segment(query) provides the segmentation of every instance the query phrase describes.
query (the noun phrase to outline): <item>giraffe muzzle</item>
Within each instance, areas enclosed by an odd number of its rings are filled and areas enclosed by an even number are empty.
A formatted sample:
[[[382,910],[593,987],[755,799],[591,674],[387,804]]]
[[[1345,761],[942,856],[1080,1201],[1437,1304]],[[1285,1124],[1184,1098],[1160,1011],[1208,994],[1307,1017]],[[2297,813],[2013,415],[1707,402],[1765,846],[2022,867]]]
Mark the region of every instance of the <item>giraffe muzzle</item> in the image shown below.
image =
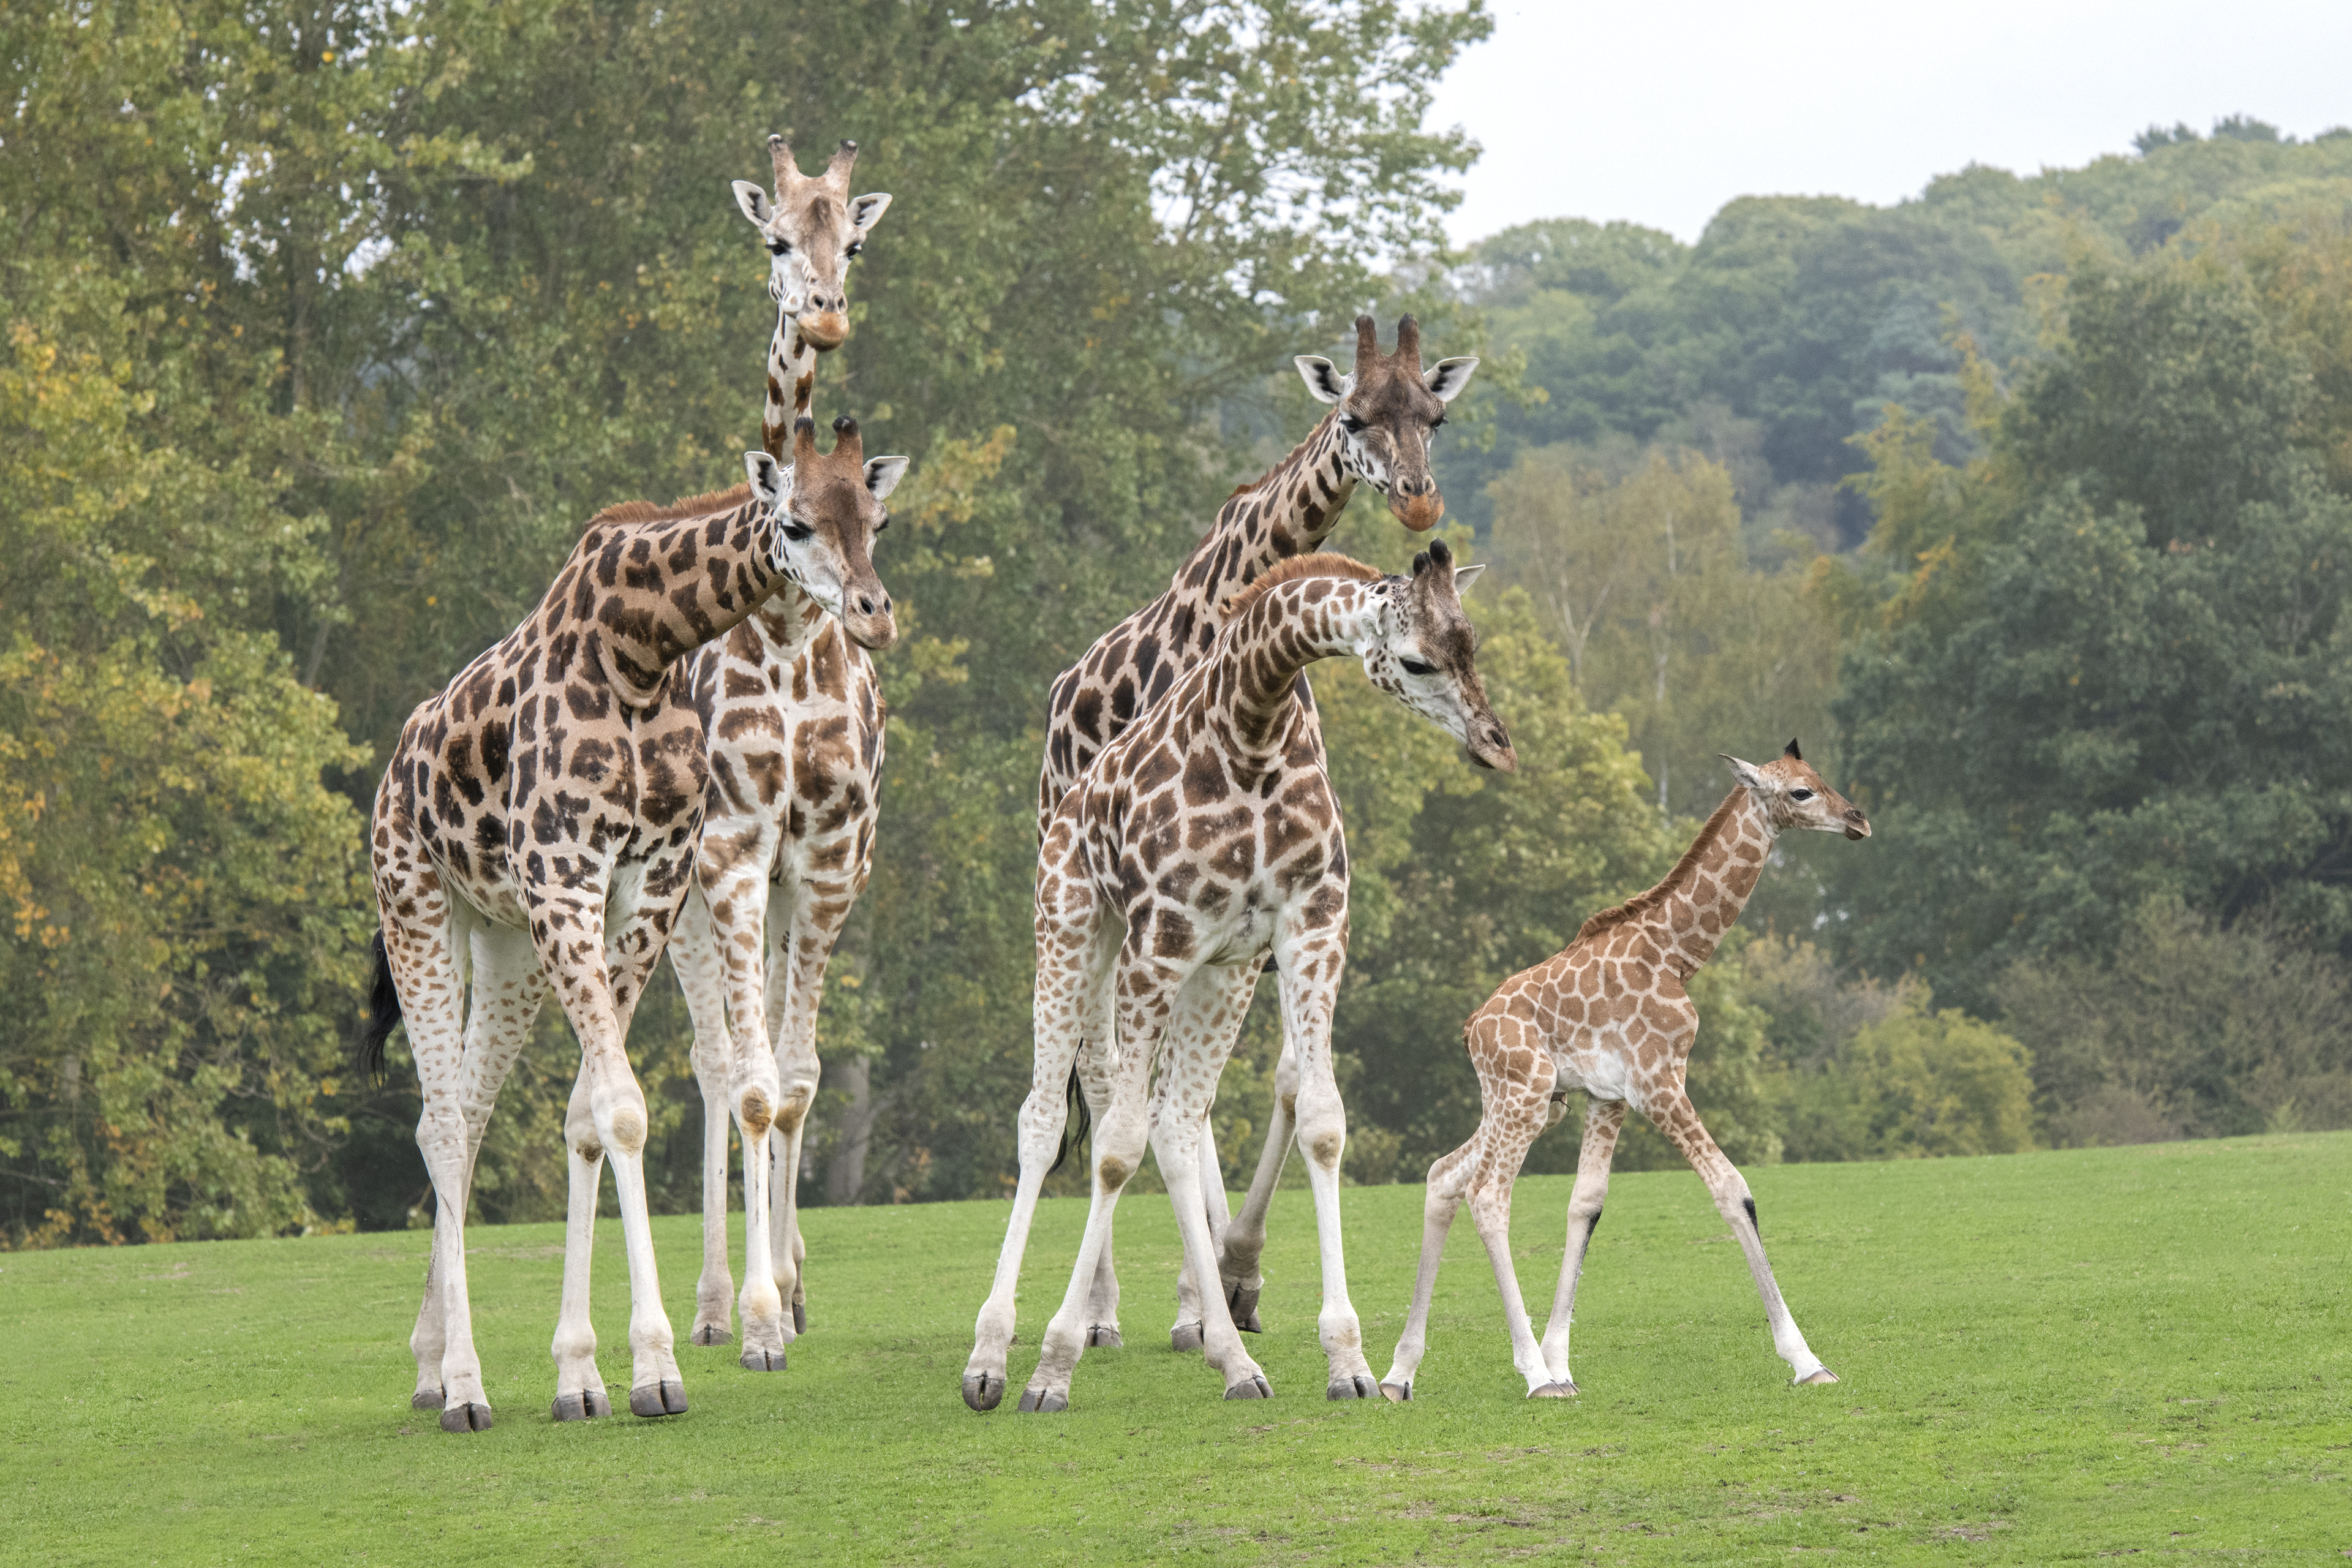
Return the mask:
[[[820,352],[830,352],[840,347],[849,334],[849,324],[844,312],[840,309],[822,308],[805,311],[797,318],[803,339],[813,348]]]
[[[1408,495],[1400,490],[1392,490],[1389,497],[1390,510],[1410,531],[1424,531],[1435,526],[1444,514],[1445,507],[1442,495],[1433,486],[1423,493]]]

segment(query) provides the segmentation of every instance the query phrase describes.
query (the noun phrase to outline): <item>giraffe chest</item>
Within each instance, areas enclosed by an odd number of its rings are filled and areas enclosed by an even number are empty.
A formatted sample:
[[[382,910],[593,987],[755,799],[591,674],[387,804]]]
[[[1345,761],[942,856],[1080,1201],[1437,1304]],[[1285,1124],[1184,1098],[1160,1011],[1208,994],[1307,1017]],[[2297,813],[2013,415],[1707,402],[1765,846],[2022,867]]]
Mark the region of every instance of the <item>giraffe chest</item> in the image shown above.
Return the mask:
[[[851,852],[841,844],[870,845],[884,745],[884,709],[871,660],[827,620],[816,634],[795,645],[777,645],[751,624],[706,656],[711,666],[702,685],[708,715],[709,779],[701,853],[705,873],[728,869],[743,854],[765,854],[774,877],[845,867]]]

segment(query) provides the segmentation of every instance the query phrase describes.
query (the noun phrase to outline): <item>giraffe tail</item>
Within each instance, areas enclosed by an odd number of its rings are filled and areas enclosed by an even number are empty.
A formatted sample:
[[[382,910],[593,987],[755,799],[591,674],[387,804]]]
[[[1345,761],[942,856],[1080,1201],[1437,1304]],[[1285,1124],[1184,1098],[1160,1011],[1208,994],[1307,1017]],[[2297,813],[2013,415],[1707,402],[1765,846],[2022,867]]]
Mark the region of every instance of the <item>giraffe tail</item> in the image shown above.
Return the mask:
[[[1082,1090],[1078,1071],[1074,1065],[1066,1087],[1067,1110],[1063,1136],[1057,1148],[1056,1158],[1047,1173],[1048,1176],[1061,1167],[1071,1152],[1086,1142],[1091,1127],[1091,1112]]]
[[[385,1075],[385,1044],[392,1031],[402,1020],[402,1006],[392,973],[385,941],[380,929],[373,939],[373,974],[370,993],[369,1013],[354,1051],[355,1064],[375,1082],[382,1082]]]

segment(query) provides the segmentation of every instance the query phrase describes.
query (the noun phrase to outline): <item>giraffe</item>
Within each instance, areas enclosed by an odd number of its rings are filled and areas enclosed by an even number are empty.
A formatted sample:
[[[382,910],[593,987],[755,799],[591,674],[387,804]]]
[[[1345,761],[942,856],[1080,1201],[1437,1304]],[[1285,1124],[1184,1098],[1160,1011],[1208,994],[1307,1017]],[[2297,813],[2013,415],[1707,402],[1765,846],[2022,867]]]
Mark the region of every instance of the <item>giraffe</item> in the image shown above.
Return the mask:
[[[1564,952],[1507,980],[1466,1021],[1463,1034],[1482,1088],[1482,1121],[1470,1140],[1430,1167],[1419,1271],[1407,1322],[1381,1391],[1391,1401],[1411,1399],[1446,1233],[1465,1197],[1496,1272],[1517,1367],[1532,1398],[1576,1395],[1568,1356],[1572,1304],[1588,1245],[1601,1216],[1612,1156],[1630,1103],[1674,1143],[1699,1175],[1744,1253],[1767,1313],[1775,1349],[1802,1385],[1837,1382],[1809,1347],[1782,1299],[1761,1245],[1756,1205],[1745,1180],[1707,1134],[1684,1089],[1685,1069],[1699,1022],[1684,984],[1711,956],[1751,895],[1780,833],[1796,828],[1868,838],[1869,821],[1806,764],[1793,738],[1780,758],[1761,767],[1726,756],[1738,783],[1664,880],[1629,901],[1588,919]],[[1588,1096],[1584,1134],[1569,1209],[1565,1258],[1548,1329],[1538,1344],[1523,1303],[1509,1247],[1510,1190],[1533,1139],[1564,1116],[1567,1094],[1578,1088]]]
[[[1227,1399],[1271,1396],[1224,1306],[1196,1155],[1202,1125],[1269,949],[1281,975],[1285,1022],[1300,1062],[1297,1117],[1318,1212],[1325,1292],[1318,1328],[1329,1362],[1328,1398],[1371,1398],[1375,1386],[1347,1289],[1337,1205],[1345,1124],[1332,1071],[1328,1029],[1345,957],[1348,891],[1345,842],[1298,676],[1314,660],[1354,653],[1374,683],[1463,741],[1475,763],[1508,773],[1517,760],[1475,669],[1475,635],[1458,600],[1458,577],[1443,542],[1416,558],[1412,578],[1391,577],[1347,558],[1312,553],[1284,562],[1231,597],[1215,646],[1154,708],[1102,751],[1058,805],[1039,855],[1034,1076],[1019,1121],[1020,1179],[1005,1242],[961,1387],[974,1411],[994,1409],[1003,1394],[1018,1270],[1042,1182],[1062,1131],[1066,1080],[1083,1039],[1105,1047],[1112,1089],[1094,1135],[1092,1208],[1067,1293],[1049,1325],[1021,1411],[1064,1410],[1087,1327],[1089,1298],[1120,1191],[1141,1160],[1147,1131],[1168,1184],[1204,1317],[1206,1362],[1223,1374]]]
[[[380,919],[373,1012],[361,1047],[378,1065],[390,1029],[405,1019],[424,1094],[417,1137],[438,1199],[431,1263],[411,1347],[419,1371],[413,1407],[438,1409],[445,1431],[485,1431],[493,1420],[471,1331],[463,1229],[475,1157],[498,1091],[551,989],[582,1043],[582,1062],[565,1121],[571,1192],[562,1310],[554,1341],[558,1420],[609,1414],[588,1315],[588,1260],[603,1157],[612,1154],[632,1284],[630,1409],[648,1417],[688,1408],[653,1258],[643,1175],[646,1103],[624,1051],[627,1026],[693,877],[713,693],[677,679],[683,657],[740,622],[786,579],[825,599],[881,595],[866,552],[879,503],[865,483],[838,483],[858,454],[847,438],[820,460],[804,422],[796,479],[764,451],[745,455],[751,486],[660,507],[627,502],[592,519],[537,610],[410,716],[375,796],[371,857]]]
[[[1303,440],[1265,475],[1233,492],[1162,595],[1102,636],[1052,687],[1037,808],[1041,843],[1065,793],[1098,753],[1210,653],[1228,596],[1280,562],[1317,551],[1337,524],[1360,481],[1386,497],[1391,514],[1410,531],[1425,531],[1440,521],[1445,506],[1428,464],[1433,435],[1480,363],[1475,356],[1448,357],[1423,370],[1417,319],[1400,318],[1393,353],[1382,353],[1372,317],[1357,318],[1355,365],[1346,375],[1321,356],[1301,355],[1294,361],[1312,396],[1332,407]],[[1297,1063],[1286,1042],[1277,1067],[1276,1105],[1261,1161],[1237,1225],[1229,1225],[1222,1173],[1205,1121],[1198,1157],[1209,1222],[1218,1240],[1229,1310],[1244,1329],[1256,1332],[1265,1215],[1290,1143]],[[1118,1346],[1118,1283],[1108,1237],[1087,1333],[1089,1345]],[[1073,1073],[1091,1115],[1098,1119],[1108,1103],[1108,1063],[1089,1046],[1081,1047]],[[1186,1274],[1171,1344],[1179,1351],[1200,1348],[1202,1318]],[[1312,697],[1302,679],[1303,722],[1319,767],[1322,743]]]
[[[856,141],[842,140],[822,176],[802,175],[786,137],[772,133],[767,142],[773,168],[774,201],[754,182],[736,180],[731,186],[743,216],[759,230],[771,258],[768,291],[780,309],[779,327],[768,352],[761,445],[781,462],[794,422],[811,411],[816,355],[840,347],[849,333],[845,284],[846,267],[860,255],[865,239],[893,199],[881,192],[850,198],[847,184],[858,151]]]
[[[712,784],[705,805],[701,859],[669,951],[695,1026],[694,1064],[704,1101],[703,1256],[691,1341],[706,1346],[731,1339],[727,1200],[730,1105],[747,1159],[743,1367],[782,1371],[787,1344],[806,1328],[796,1193],[803,1133],[821,1074],[814,1037],[825,970],[843,925],[870,871],[886,714],[868,646],[845,631],[840,610],[786,584],[756,614],[693,655],[717,687],[719,712],[708,733]],[[783,137],[771,136],[776,202],[750,182],[734,182],[736,199],[771,252],[770,291],[779,310],[768,353],[762,447],[781,461],[791,428],[811,410],[815,358],[846,339],[842,276],[891,197],[845,195],[857,144],[845,139],[824,177],[803,178]],[[768,1304],[772,1296],[791,1310],[788,1326]],[[754,1184],[764,1194],[763,1213],[751,1203]]]

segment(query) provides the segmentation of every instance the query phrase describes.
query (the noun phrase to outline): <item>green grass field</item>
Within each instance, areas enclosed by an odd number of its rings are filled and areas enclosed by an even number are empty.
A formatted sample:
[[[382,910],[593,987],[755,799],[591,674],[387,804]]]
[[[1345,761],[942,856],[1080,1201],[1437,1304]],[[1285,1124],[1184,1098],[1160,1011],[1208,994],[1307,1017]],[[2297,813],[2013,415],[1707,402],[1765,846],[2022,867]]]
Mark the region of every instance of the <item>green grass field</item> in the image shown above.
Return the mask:
[[[1588,1266],[1573,1358],[1581,1399],[1528,1403],[1510,1364],[1492,1278],[1466,1218],[1457,1226],[1413,1404],[1327,1405],[1313,1325],[1318,1290],[1307,1194],[1285,1192],[1276,1210],[1259,1355],[1276,1399],[1228,1405],[1199,1358],[1170,1353],[1175,1231],[1163,1198],[1138,1195],[1121,1208],[1126,1350],[1087,1353],[1065,1415],[968,1413],[957,1386],[1008,1206],[998,1202],[809,1214],[811,1330],[777,1376],[740,1372],[730,1349],[680,1347],[693,1410],[678,1420],[550,1424],[559,1227],[473,1230],[475,1322],[499,1425],[467,1438],[408,1410],[410,1328],[428,1238],[421,1233],[0,1257],[6,1449],[0,1559],[47,1563],[149,1562],[1464,1562],[1496,1556],[1570,1562],[1742,1563],[1822,1552],[1891,1562],[2038,1563],[2108,1555],[2312,1562],[2352,1556],[2351,1133],[1899,1164],[1774,1167],[1749,1172],[1775,1267],[1800,1321],[1843,1384],[1790,1389],[1737,1250],[1687,1173],[1620,1175]],[[1381,1371],[1409,1298],[1422,1192],[1398,1186],[1346,1193],[1353,1294]],[[1017,1389],[1066,1278],[1085,1210],[1076,1200],[1045,1205],[1032,1246],[1012,1373]],[[1516,1237],[1528,1296],[1547,1303],[1560,1249],[1568,1180],[1538,1177],[1518,1189]],[[597,1268],[604,1372],[626,1383],[626,1294],[616,1222],[605,1222]],[[690,1321],[696,1223],[656,1221],[668,1307],[681,1333]]]

